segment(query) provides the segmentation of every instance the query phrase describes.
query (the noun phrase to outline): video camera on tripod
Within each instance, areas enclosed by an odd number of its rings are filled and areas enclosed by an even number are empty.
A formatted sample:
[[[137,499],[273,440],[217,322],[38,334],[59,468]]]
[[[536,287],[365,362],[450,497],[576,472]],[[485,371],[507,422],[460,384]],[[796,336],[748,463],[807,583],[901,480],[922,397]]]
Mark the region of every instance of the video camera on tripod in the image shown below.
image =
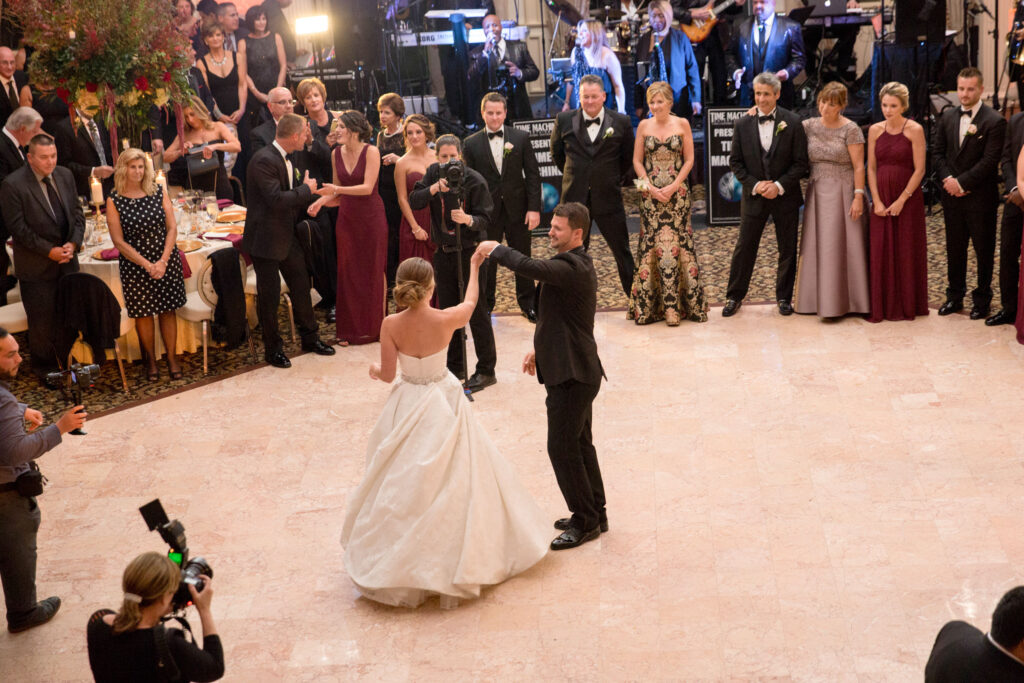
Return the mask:
[[[194,586],[197,592],[201,592],[205,586],[202,576],[213,577],[213,570],[203,557],[190,558],[183,524],[177,520],[169,520],[159,498],[139,508],[139,509],[150,531],[157,530],[163,539],[171,548],[167,556],[181,567],[181,580],[172,600],[173,611],[182,611],[192,603],[189,585]]]
[[[100,374],[100,366],[95,364],[82,365],[81,363],[75,362],[67,368],[46,374],[46,380],[48,384],[57,386],[66,400],[70,401],[71,406],[84,405],[82,400],[83,386],[93,388]],[[69,432],[75,435],[86,435],[80,427]]]
[[[446,194],[451,195],[461,201],[465,193],[465,166],[461,159],[456,157],[449,160],[439,165],[439,171],[441,176],[446,182],[448,188]]]

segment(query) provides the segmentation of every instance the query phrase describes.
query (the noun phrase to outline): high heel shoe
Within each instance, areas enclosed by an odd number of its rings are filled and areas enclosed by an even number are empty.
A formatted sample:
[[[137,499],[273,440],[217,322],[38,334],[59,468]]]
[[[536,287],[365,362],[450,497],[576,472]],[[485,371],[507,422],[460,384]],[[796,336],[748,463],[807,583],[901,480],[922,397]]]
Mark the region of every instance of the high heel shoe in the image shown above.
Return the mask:
[[[172,367],[170,362],[168,359],[168,368],[170,379],[173,381],[179,380],[183,378],[183,372],[180,367],[176,370]]]
[[[680,326],[680,317],[678,312],[673,310],[669,310],[665,312],[665,319],[667,326]]]

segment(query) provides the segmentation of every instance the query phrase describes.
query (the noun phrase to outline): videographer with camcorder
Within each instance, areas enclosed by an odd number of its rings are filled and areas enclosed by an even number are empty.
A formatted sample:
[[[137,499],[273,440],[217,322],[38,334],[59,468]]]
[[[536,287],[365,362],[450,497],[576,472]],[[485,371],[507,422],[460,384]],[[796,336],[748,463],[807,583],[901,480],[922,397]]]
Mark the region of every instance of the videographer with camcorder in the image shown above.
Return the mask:
[[[476,246],[487,234],[488,218],[494,206],[485,180],[479,173],[465,166],[461,159],[461,141],[455,135],[443,135],[436,140],[438,162],[430,165],[409,196],[409,205],[414,211],[430,206],[431,222],[431,238],[436,247],[433,259],[437,297],[442,309],[458,305],[462,301],[464,286],[470,271],[470,260]],[[448,352],[447,367],[456,376],[463,380],[467,389],[477,391],[495,383],[496,350],[483,284],[487,280],[482,270],[479,278],[481,293],[469,323],[477,357],[476,372],[466,381],[467,364],[464,355],[464,332],[453,336]]]
[[[224,675],[224,654],[210,607],[213,595],[212,577],[203,575],[200,591],[191,582],[186,586],[202,622],[203,648],[187,640],[182,629],[164,629],[162,618],[185,605],[177,604],[176,596],[182,584],[182,569],[168,557],[156,552],[147,552],[136,557],[125,569],[122,580],[124,594],[121,609],[116,613],[108,609],[96,611],[90,618],[87,630],[88,655],[93,675],[98,683],[132,681],[216,681]]]
[[[17,341],[4,328],[0,328],[0,575],[4,591],[8,629],[12,634],[24,631],[47,622],[56,614],[62,601],[56,596],[37,602],[35,581],[36,567],[36,537],[41,517],[36,497],[42,493],[44,478],[34,461],[60,443],[62,435],[83,426],[86,416],[83,406],[79,405],[65,412],[55,424],[43,427],[43,413],[18,402],[7,383],[15,378],[22,360]]]

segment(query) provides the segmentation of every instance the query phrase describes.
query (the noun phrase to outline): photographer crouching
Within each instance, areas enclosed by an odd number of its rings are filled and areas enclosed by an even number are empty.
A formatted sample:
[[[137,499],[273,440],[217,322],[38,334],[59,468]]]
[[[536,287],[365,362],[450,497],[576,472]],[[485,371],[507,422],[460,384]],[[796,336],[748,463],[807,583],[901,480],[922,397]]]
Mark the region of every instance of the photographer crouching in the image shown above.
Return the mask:
[[[5,599],[8,630],[12,633],[21,632],[50,621],[59,609],[61,602],[57,596],[37,602],[35,580],[37,555],[36,539],[41,517],[36,497],[43,492],[43,477],[34,461],[60,443],[62,435],[82,426],[87,418],[83,406],[79,405],[64,413],[55,424],[39,429],[43,423],[43,413],[18,402],[7,383],[15,378],[22,360],[17,341],[4,328],[0,328],[0,571]]]
[[[437,162],[429,166],[409,197],[410,207],[415,211],[430,206],[431,220],[431,238],[436,246],[433,261],[438,302],[442,309],[458,305],[462,300],[461,286],[468,278],[471,257],[477,244],[487,236],[487,219],[494,207],[486,181],[479,173],[466,167],[461,160],[461,141],[455,135],[443,135],[436,140]],[[453,337],[448,350],[447,367],[471,391],[478,391],[495,383],[496,351],[490,317],[483,290],[486,273],[480,272],[480,298],[469,322],[477,358],[476,372],[466,381],[467,362],[464,356],[464,332]]]
[[[190,583],[187,587],[202,622],[203,648],[186,640],[181,629],[164,629],[161,618],[184,605],[176,605],[174,599],[182,580],[182,570],[168,557],[156,552],[147,552],[136,557],[125,569],[122,580],[124,595],[121,609],[116,613],[106,609],[95,612],[90,618],[87,630],[88,657],[96,683],[131,681],[216,681],[224,675],[223,649],[217,633],[210,606],[213,594],[211,577],[202,575],[204,585],[200,591]]]

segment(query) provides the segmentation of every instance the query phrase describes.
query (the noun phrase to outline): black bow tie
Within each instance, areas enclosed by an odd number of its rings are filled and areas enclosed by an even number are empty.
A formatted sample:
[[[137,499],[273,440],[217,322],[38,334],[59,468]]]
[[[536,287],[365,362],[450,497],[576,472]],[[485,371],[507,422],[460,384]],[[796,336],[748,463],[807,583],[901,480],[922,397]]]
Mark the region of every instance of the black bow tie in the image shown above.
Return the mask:
[[[766,122],[770,122],[775,120],[775,114],[770,114],[768,115],[758,115],[758,121],[759,125]]]
[[[971,117],[973,112],[969,109],[960,108],[960,116],[961,118],[965,116]]]
[[[503,130],[499,130],[495,132],[491,132],[489,130],[487,134],[489,139],[499,138],[503,138]]]
[[[589,128],[590,126],[595,125],[600,125],[601,121],[600,118],[588,119],[585,118],[584,121],[585,127]]]

